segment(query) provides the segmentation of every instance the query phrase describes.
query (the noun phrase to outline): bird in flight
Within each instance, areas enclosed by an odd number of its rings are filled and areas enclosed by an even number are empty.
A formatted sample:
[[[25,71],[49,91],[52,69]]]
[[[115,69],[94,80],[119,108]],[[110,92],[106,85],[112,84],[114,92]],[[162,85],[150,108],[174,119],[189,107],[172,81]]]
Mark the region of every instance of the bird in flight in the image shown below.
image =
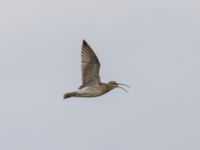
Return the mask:
[[[120,83],[118,83],[115,81],[111,81],[107,83],[102,83],[100,80],[99,69],[100,71],[100,63],[96,55],[93,50],[85,40],[83,40],[82,45],[81,58],[81,62],[82,80],[82,84],[77,91],[69,92],[65,93],[63,97],[64,99],[72,97],[95,97],[100,96],[116,88],[120,88],[127,92],[128,91],[119,85],[123,85],[129,87],[128,85]]]

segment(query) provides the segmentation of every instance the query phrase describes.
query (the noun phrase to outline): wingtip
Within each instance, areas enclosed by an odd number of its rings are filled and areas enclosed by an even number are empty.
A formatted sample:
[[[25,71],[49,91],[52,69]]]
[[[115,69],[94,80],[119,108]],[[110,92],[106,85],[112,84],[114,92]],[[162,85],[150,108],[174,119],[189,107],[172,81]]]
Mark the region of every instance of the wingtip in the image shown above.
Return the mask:
[[[82,45],[88,45],[85,39],[84,38],[82,43],[84,44]]]

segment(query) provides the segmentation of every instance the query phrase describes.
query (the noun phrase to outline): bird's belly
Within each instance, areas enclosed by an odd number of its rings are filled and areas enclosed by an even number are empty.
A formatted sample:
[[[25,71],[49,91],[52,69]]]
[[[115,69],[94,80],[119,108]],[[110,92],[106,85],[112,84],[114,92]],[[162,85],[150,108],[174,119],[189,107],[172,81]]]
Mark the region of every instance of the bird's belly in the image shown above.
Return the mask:
[[[78,90],[77,92],[77,96],[84,97],[94,97],[99,96],[105,93],[100,89],[97,87],[85,87],[83,88]]]

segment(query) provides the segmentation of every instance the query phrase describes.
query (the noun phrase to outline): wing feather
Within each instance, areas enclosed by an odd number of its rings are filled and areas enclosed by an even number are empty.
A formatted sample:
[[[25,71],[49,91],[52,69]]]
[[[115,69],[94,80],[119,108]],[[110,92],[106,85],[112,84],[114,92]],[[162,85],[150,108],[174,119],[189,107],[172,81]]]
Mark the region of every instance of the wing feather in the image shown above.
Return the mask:
[[[82,84],[84,84],[80,87],[86,86],[84,85],[89,84],[94,83],[92,84],[99,83],[100,81],[99,71],[100,69],[100,63],[96,55],[92,49],[89,45],[85,40],[83,40],[82,46],[81,59],[82,57],[81,61],[82,61],[81,67],[82,75]]]

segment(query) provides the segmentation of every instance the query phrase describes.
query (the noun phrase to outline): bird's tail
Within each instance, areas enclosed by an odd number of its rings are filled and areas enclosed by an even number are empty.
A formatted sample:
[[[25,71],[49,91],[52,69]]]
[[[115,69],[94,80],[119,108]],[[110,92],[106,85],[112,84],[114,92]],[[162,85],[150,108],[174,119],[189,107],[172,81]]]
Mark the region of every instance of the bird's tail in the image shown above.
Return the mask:
[[[63,99],[69,98],[75,96],[76,94],[76,92],[67,92],[69,93],[65,93],[63,97]]]

